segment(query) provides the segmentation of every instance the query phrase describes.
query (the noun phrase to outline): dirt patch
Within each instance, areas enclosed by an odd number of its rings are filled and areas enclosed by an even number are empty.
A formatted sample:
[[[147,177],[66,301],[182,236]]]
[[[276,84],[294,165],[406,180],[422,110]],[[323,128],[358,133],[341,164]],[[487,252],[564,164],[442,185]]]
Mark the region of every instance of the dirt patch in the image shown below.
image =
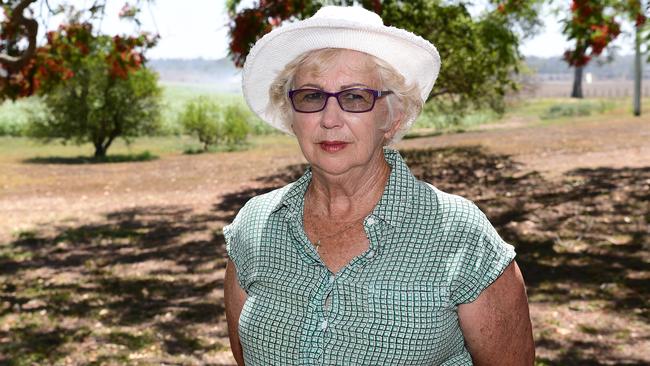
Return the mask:
[[[555,178],[575,168],[619,167],[641,167],[650,165],[650,117],[617,117],[613,119],[605,115],[583,120],[568,121],[545,125],[521,124],[522,120],[504,121],[504,125],[515,124],[513,128],[501,128],[501,123],[492,129],[402,141],[399,146],[405,148],[417,148],[475,146],[481,146],[490,152],[507,155],[521,164],[523,170],[536,171],[549,178]]]
[[[49,165],[12,162],[1,164],[0,188],[0,364],[231,364],[223,311],[223,271],[225,256],[220,228],[231,220],[240,206],[251,197],[297,179],[305,165],[296,144],[286,144],[276,149],[192,156],[169,156],[152,162],[91,165]],[[473,199],[488,215],[501,235],[517,247],[518,259],[527,282],[534,325],[539,365],[649,364],[650,315],[646,303],[650,295],[650,125],[646,120],[630,118],[617,121],[595,120],[559,125],[511,127],[404,141],[398,146],[415,174],[443,190]]]
[[[239,190],[253,184],[256,177],[271,175],[286,166],[304,161],[297,147],[289,145],[275,150],[193,155],[171,155],[155,161],[136,163],[99,164],[85,165],[27,164],[20,161],[0,163],[0,171],[6,172],[6,176],[0,176],[0,229],[0,242],[10,240],[12,234],[19,231],[45,228],[55,223],[77,224],[92,221],[102,220],[105,213],[125,209],[144,207],[180,207],[194,211],[205,212],[227,192]]]

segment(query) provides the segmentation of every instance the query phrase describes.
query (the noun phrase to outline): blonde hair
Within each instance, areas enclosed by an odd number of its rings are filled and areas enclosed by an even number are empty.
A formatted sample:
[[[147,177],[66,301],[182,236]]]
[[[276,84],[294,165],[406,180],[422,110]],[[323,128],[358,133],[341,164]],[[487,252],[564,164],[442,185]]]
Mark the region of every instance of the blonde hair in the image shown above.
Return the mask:
[[[386,96],[388,111],[388,125],[379,127],[383,130],[390,129],[396,112],[402,113],[401,126],[387,144],[395,143],[400,140],[407,131],[411,121],[415,120],[422,110],[423,103],[418,86],[414,83],[407,84],[403,76],[388,63],[372,55],[368,55],[373,70],[377,70],[382,90],[389,90],[393,93]],[[297,70],[301,67],[308,67],[318,74],[327,69],[340,54],[343,49],[331,48],[327,48],[305,52],[289,63],[285,67],[275,78],[269,89],[269,103],[266,110],[274,118],[282,121],[287,131],[291,131],[291,118],[292,110],[291,103],[288,97],[288,92],[293,88]]]

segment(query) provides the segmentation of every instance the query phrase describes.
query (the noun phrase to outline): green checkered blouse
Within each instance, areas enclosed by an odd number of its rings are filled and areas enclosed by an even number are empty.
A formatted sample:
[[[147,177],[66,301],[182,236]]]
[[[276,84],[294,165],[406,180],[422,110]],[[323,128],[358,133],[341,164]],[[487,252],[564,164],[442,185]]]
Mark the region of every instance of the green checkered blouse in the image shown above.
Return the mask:
[[[328,271],[303,230],[304,195],[312,176],[309,170],[297,181],[282,188],[251,199],[240,211],[232,224],[224,228],[227,252],[235,265],[239,283],[248,295],[239,319],[239,333],[246,365],[472,365],[471,358],[465,346],[457,315],[457,305],[474,301],[481,292],[498,277],[515,256],[513,248],[502,240],[482,212],[471,201],[442,191],[415,179],[397,151],[385,149],[385,158],[392,168],[384,193],[374,210],[363,222],[370,244],[368,249],[335,274]]]

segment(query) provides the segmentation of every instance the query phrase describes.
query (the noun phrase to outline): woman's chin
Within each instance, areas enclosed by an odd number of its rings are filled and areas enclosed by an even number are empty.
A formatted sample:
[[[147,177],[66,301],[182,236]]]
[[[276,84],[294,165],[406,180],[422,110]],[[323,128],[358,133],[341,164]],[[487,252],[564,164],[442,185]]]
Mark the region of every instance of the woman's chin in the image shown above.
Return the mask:
[[[341,161],[324,161],[320,160],[311,164],[313,172],[334,176],[338,176],[342,175],[351,170],[355,166],[351,162]]]
[[[317,173],[321,173],[334,176],[342,175],[356,167],[360,166],[359,156],[348,148],[335,152],[317,151],[312,156],[307,159],[312,167],[312,170]]]

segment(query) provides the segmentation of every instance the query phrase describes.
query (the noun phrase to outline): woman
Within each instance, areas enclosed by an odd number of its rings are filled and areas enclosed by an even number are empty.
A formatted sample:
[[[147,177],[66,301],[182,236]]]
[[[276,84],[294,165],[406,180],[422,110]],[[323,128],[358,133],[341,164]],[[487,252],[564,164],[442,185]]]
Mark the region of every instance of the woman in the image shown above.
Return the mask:
[[[248,104],[265,122],[295,135],[310,168],[299,180],[280,189],[251,199],[224,230],[229,258],[225,281],[225,302],[232,350],[239,365],[472,365],[531,365],[534,358],[531,326],[523,280],[515,261],[513,247],[503,242],[482,213],[472,203],[416,180],[397,152],[384,147],[398,140],[415,120],[437,77],[440,61],[434,45],[404,30],[384,26],[378,15],[356,7],[324,7],[310,19],[280,27],[262,38],[252,49],[243,71],[243,91]]]

